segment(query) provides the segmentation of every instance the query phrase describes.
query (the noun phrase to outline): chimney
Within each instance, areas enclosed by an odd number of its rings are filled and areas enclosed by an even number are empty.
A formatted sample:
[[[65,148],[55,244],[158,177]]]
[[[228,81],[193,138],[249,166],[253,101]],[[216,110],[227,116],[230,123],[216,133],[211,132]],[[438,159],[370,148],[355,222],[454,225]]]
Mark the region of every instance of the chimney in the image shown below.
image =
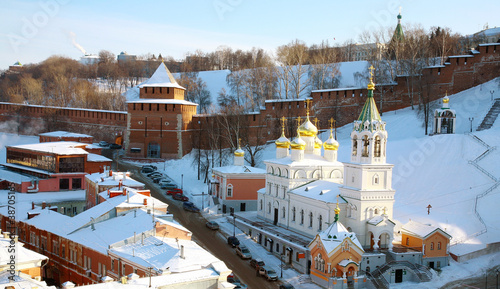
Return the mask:
[[[46,205],[46,203],[44,200],[42,203],[42,209],[45,209]]]
[[[36,209],[35,208],[35,205],[33,201],[32,203],[32,210]]]
[[[120,179],[119,182],[119,189],[121,189],[123,181]]]
[[[110,177],[114,175],[113,174],[112,170],[109,170],[109,175]]]
[[[143,203],[144,206],[147,206],[148,203],[146,198],[144,198]]]
[[[182,244],[180,247],[180,258],[185,259],[184,248],[184,247]]]
[[[127,191],[126,188],[123,188],[123,194],[124,196],[127,195]]]

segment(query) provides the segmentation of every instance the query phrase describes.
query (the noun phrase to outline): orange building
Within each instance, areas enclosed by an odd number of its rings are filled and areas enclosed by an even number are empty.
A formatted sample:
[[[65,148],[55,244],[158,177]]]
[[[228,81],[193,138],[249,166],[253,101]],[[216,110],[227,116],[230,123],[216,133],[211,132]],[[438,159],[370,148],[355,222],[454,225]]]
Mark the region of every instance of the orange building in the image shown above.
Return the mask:
[[[361,244],[357,238],[355,233],[349,231],[338,221],[340,210],[337,203],[335,211],[335,221],[324,231],[318,234],[309,245],[312,260],[310,276],[313,282],[325,288],[330,288],[334,289],[347,288],[349,283],[350,288],[363,288],[359,283],[364,281],[358,279],[358,274],[364,251]]]
[[[191,137],[192,123],[192,117],[196,114],[197,104],[184,100],[185,88],[178,84],[163,62],[162,62],[158,68],[149,80],[139,86],[140,91],[138,100],[128,101],[128,112],[127,135],[125,138],[125,147],[127,156],[133,158],[163,159],[174,158],[180,158],[191,151],[192,145]]]
[[[83,179],[86,174],[103,171],[111,166],[111,160],[100,155],[89,153],[86,149],[90,145],[85,143],[67,142],[45,142],[45,143],[11,146],[6,146],[6,163],[2,165],[9,170],[2,171],[2,179],[14,184],[16,190],[20,192],[27,193],[67,190],[84,189],[84,184]]]
[[[402,237],[402,246],[415,249],[422,252],[422,261],[425,266],[438,269],[449,265],[449,243],[451,236],[438,227],[433,226],[429,224],[422,224],[414,221],[410,221],[401,228]]]
[[[257,191],[265,187],[265,177],[266,171],[262,169],[244,165],[244,151],[240,148],[234,152],[234,164],[229,166],[213,168],[212,171],[213,176],[211,182],[212,185],[210,194],[218,199],[219,203],[222,207],[222,212],[225,213],[228,211],[228,207],[233,208],[235,212],[242,211],[253,211],[257,210]]]

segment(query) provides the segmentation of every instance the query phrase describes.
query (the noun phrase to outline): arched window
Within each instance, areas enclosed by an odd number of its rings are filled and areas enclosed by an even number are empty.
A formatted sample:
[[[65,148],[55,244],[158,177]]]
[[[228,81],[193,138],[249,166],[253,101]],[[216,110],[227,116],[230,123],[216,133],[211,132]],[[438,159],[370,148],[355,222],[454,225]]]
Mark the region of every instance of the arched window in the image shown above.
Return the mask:
[[[268,214],[271,214],[271,204],[269,201],[268,206]]]
[[[286,197],[286,194],[287,188],[285,187],[283,187],[283,199],[287,198]]]
[[[352,142],[352,156],[356,156],[357,154],[357,142],[358,144],[357,138],[355,135],[352,140],[353,144]]]
[[[378,174],[375,174],[373,177],[373,184],[375,185],[379,184],[379,178]]]
[[[318,220],[319,224],[318,223],[319,227],[318,225],[319,231],[322,231],[322,226],[323,222],[322,215],[320,215]]]
[[[296,220],[296,209],[294,206],[292,209],[292,221],[295,222]]]
[[[377,215],[379,214],[379,210],[377,208],[374,210],[374,214]]]
[[[313,225],[313,214],[311,211],[309,214],[309,227],[312,227]]]
[[[282,218],[285,218],[286,214],[286,212],[285,207],[282,207]]]
[[[406,239],[406,245],[409,246],[410,240],[408,236]]]
[[[369,143],[368,136],[366,135],[364,135],[362,139],[363,145],[362,153],[362,157],[368,157],[369,155],[369,151],[368,146],[369,148]]]
[[[368,217],[371,218],[373,217],[373,210],[371,207],[368,211]]]
[[[227,197],[232,197],[233,195],[233,186],[234,185],[230,184],[227,186]]]
[[[437,250],[441,250],[441,242],[438,242],[437,245]]]
[[[374,157],[380,157],[381,155],[381,140],[380,136],[377,135],[375,138],[374,155]]]
[[[300,218],[301,216],[300,225],[302,225],[304,224],[304,210],[301,210],[300,215],[301,215]]]
[[[277,185],[275,185],[275,189],[276,195],[275,193],[276,197],[278,197],[279,190],[279,186]]]
[[[430,244],[430,250],[434,250],[434,244],[432,241]]]

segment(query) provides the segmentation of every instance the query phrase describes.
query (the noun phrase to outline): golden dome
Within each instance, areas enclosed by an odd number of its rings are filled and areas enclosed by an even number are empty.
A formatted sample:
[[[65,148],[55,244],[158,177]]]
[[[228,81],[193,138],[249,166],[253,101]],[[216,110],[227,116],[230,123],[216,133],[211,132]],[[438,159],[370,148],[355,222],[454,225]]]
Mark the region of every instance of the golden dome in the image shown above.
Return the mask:
[[[319,149],[321,148],[323,143],[318,137],[319,136],[316,136],[314,142],[314,147],[315,149]]]
[[[334,210],[334,211],[337,216],[340,212],[341,211],[339,207],[338,203],[337,201],[337,205],[335,209]]]
[[[370,77],[370,81],[367,86],[368,91],[369,90],[373,90],[375,89],[375,85],[373,81],[373,70],[374,70],[376,69],[372,66],[371,65],[369,69]]]
[[[237,157],[244,157],[244,152],[241,148],[240,143],[240,139],[238,142],[238,149],[234,151],[234,156]]]
[[[328,140],[327,139],[323,145],[323,146],[325,150],[338,150],[339,146],[339,143],[334,139],[333,134],[331,129],[330,134],[330,136]]]
[[[443,101],[444,105],[446,103],[449,103],[449,97],[447,96],[445,96],[442,101]]]
[[[297,129],[298,133],[297,137],[296,138],[292,140],[291,145],[291,149],[294,150],[305,150],[306,145],[305,141],[301,138],[300,134],[299,129]]]
[[[317,127],[309,120],[309,114],[307,114],[307,117],[305,122],[300,125],[298,129],[300,136],[308,137],[312,137],[317,135],[318,131]]]
[[[284,148],[288,149],[290,146],[290,142],[285,136],[283,132],[281,136],[281,137],[275,141],[276,147],[277,148]]]

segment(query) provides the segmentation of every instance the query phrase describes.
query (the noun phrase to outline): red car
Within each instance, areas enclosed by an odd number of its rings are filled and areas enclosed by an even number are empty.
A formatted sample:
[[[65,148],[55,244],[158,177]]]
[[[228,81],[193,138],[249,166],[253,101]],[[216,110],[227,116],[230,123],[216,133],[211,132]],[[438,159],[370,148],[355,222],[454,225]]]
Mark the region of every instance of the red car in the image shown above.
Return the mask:
[[[181,194],[181,195],[183,194],[183,190],[181,189],[175,188],[173,189],[167,190],[166,195],[170,195]]]
[[[189,201],[189,198],[185,196],[181,193],[175,193],[177,194],[173,194],[172,196],[174,200],[179,200],[185,202],[185,201]]]

